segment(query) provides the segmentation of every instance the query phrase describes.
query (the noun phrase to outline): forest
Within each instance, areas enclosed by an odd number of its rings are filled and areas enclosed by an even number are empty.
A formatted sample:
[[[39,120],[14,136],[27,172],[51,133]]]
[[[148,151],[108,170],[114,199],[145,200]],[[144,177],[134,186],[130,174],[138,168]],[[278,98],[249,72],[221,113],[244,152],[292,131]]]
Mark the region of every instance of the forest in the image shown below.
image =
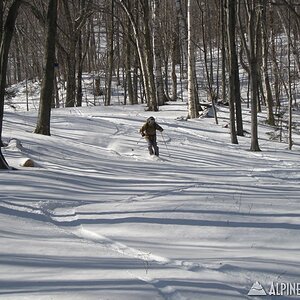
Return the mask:
[[[244,135],[242,105],[251,110],[251,151],[260,151],[257,114],[264,109],[267,113],[267,123],[271,126],[285,126],[288,131],[288,145],[291,150],[293,145],[292,133],[294,128],[293,113],[298,107],[298,86],[300,71],[299,41],[300,27],[300,3],[296,0],[93,0],[1,0],[0,5],[0,37],[1,41],[0,56],[0,141],[3,148],[2,136],[4,105],[13,94],[8,88],[19,82],[38,82],[41,87],[38,115],[35,134],[51,135],[51,108],[76,107],[87,105],[100,105],[111,106],[112,85],[116,83],[122,91],[122,105],[146,104],[147,110],[155,112],[170,101],[185,101],[182,93],[187,92],[187,119],[198,118],[201,110],[209,105],[214,111],[215,122],[218,122],[216,105],[229,105],[231,143],[238,144],[238,137]],[[93,77],[94,103],[84,102],[83,83],[84,73]],[[10,168],[1,152],[0,169]],[[26,96],[31,91],[26,89]]]

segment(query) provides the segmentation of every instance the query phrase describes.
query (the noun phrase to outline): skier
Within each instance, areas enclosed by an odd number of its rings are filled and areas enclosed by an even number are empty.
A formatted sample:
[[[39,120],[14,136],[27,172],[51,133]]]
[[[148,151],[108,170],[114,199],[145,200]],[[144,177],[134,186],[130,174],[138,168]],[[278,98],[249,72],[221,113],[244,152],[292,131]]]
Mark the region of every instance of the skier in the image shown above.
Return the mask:
[[[161,133],[163,130],[163,128],[156,123],[154,117],[149,117],[146,122],[142,127],[140,130],[142,137],[145,137],[146,141],[147,141],[148,145],[149,154],[159,156],[159,149],[157,145],[156,136],[156,130],[159,130]]]

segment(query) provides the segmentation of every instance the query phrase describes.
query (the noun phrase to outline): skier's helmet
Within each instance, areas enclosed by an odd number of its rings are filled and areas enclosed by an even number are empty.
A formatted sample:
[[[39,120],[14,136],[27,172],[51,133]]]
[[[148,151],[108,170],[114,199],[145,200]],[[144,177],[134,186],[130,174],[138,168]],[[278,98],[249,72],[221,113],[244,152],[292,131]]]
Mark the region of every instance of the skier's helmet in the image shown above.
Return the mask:
[[[155,122],[155,118],[151,116],[151,118],[150,116],[147,120],[147,122],[149,125],[153,125]]]

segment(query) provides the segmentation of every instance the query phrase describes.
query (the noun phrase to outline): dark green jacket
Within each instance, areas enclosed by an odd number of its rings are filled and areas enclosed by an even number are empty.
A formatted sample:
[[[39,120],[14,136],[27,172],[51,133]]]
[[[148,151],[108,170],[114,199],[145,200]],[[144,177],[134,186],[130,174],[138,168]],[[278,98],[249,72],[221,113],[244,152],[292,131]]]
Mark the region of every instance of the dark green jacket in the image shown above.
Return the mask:
[[[163,130],[163,128],[155,122],[153,125],[150,125],[146,122],[142,127],[140,130],[140,133],[145,135],[145,137],[153,136],[156,135],[156,130],[159,130],[161,133]]]

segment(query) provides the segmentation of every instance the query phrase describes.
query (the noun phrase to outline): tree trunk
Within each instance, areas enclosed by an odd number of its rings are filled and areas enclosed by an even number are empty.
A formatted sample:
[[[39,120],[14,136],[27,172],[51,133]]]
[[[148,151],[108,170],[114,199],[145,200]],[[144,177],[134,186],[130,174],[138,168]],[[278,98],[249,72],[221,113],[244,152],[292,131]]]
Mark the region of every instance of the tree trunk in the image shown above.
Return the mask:
[[[292,150],[293,142],[292,136],[293,120],[293,115],[292,108],[293,104],[292,95],[292,87],[291,68],[291,44],[292,42],[291,31],[290,12],[288,12],[288,25],[287,34],[288,42],[287,40],[288,46],[288,54],[287,52],[288,60],[288,90],[289,102],[288,109],[289,113],[288,122],[288,146],[289,150]]]
[[[36,125],[35,133],[46,135],[50,135],[50,125],[51,107],[53,99],[54,85],[54,79],[55,53],[56,35],[57,27],[56,23],[57,19],[57,0],[49,0],[47,16],[47,33],[45,61],[45,71],[41,91],[39,110],[37,126]]]
[[[184,72],[186,72],[188,63],[188,35],[187,28],[184,15],[182,11],[182,5],[181,0],[175,0],[176,9],[178,21],[179,29],[179,33],[180,41],[182,56],[182,61]]]
[[[191,118],[198,118],[199,116],[198,108],[196,102],[195,91],[194,68],[195,60],[194,45],[192,32],[192,0],[188,0],[188,12],[187,19],[188,41],[188,117]]]
[[[237,62],[236,54],[235,35],[236,20],[235,22],[236,15],[235,11],[236,0],[227,0],[227,23],[228,45],[228,49],[229,71],[229,101],[230,119],[230,123],[231,143],[238,144],[238,142],[235,124],[235,113],[236,91],[236,85],[235,87],[236,82]]]
[[[220,11],[221,17],[221,31],[222,29],[221,36],[221,46],[222,66],[222,100],[225,104],[226,100],[226,89],[227,85],[226,80],[226,37],[225,29],[226,30],[225,10],[225,6],[226,0],[220,0],[222,1],[221,6],[221,13]]]
[[[134,104],[138,104],[138,70],[139,72],[138,64],[138,60],[137,55],[135,55],[133,63],[134,68],[133,71],[132,77],[133,95],[133,102]]]
[[[251,144],[250,151],[260,151],[258,140],[258,121],[257,117],[258,107],[258,83],[257,48],[256,50],[257,45],[256,40],[257,34],[256,29],[257,31],[257,18],[256,14],[257,14],[255,6],[254,0],[250,0],[250,7],[248,25],[249,48],[250,62],[249,60],[250,66],[250,71],[251,93]]]
[[[163,105],[164,103],[164,85],[162,73],[161,45],[160,38],[161,40],[160,34],[160,30],[159,19],[158,17],[160,0],[154,0],[153,19],[153,31],[154,29],[153,38],[154,55],[155,59],[155,71],[156,87],[157,101],[158,105]]]
[[[15,39],[14,37],[15,43],[15,82],[18,82],[22,81],[21,62],[20,44],[18,38],[15,34]]]
[[[263,0],[262,3],[262,24],[261,28],[262,32],[261,37],[262,35],[262,67],[264,86],[266,95],[265,96],[267,104],[267,116],[268,114],[267,122],[271,125],[275,125],[275,122],[273,110],[273,99],[272,94],[269,77],[268,70],[268,43],[269,45],[268,37],[267,24],[266,13],[267,5]]]
[[[73,107],[75,106],[76,90],[76,47],[77,39],[73,37],[70,37],[70,46],[68,50],[67,59],[67,78],[66,99],[66,107]]]
[[[274,86],[275,102],[276,108],[275,110],[277,113],[280,108],[280,85],[279,74],[277,65],[276,48],[276,34],[274,26],[274,11],[272,5],[271,8],[270,16],[271,30],[271,57],[272,65],[271,69],[274,77]]]
[[[158,110],[156,101],[155,88],[153,73],[153,58],[151,57],[153,50],[152,52],[151,42],[151,35],[149,29],[149,12],[147,0],[143,1],[144,7],[143,6],[144,12],[144,38],[142,42],[141,35],[139,31],[136,23],[128,6],[124,2],[124,0],[119,0],[122,7],[126,13],[129,19],[132,26],[134,38],[136,42],[136,45],[139,59],[143,81],[144,89],[146,96],[148,106],[149,110],[156,111]]]
[[[1,0],[0,3],[0,41],[2,41],[3,29],[3,23],[4,13],[3,4],[3,0]]]
[[[92,4],[83,0],[81,1],[77,1],[61,0],[61,4],[63,9],[63,19],[66,23],[64,31],[65,40],[59,44],[60,48],[64,54],[66,62],[67,74],[66,106],[67,107],[74,107],[76,103],[76,58],[77,60],[76,52],[76,48],[79,36],[82,29],[84,25],[88,19],[90,15],[88,11],[88,7]],[[72,10],[77,10],[76,13]]]
[[[175,48],[176,43],[173,39],[172,56],[171,62],[172,66],[171,72],[172,84],[172,89],[171,93],[172,97],[172,100],[175,101],[177,100],[177,82],[176,65],[177,61],[176,52],[176,46]]]
[[[82,106],[83,91],[82,88],[82,82],[83,64],[82,43],[82,38],[81,33],[80,31],[78,41],[77,56],[78,60],[77,81],[76,103],[77,108]]]
[[[131,62],[131,47],[129,39],[127,39],[125,47],[126,47],[125,67],[126,71],[126,81],[129,103],[133,105],[133,104],[137,104],[134,100],[134,94],[132,81]]]
[[[243,136],[244,134],[243,126],[242,107],[241,98],[240,85],[239,72],[238,57],[237,53],[235,40],[236,30],[236,0],[235,0],[234,11],[235,18],[234,21],[234,41],[232,57],[233,61],[234,77],[234,88],[236,112],[236,117],[237,135],[239,136]]]
[[[112,88],[111,89],[112,83],[113,66],[114,54],[114,0],[109,0],[111,1],[111,5],[110,10],[111,14],[110,23],[107,29],[108,30],[107,37],[108,45],[107,62],[106,83],[105,101],[105,105],[108,106],[111,104],[111,100]]]
[[[9,9],[3,31],[1,34],[2,40],[1,38],[0,55],[0,169],[8,169],[9,167],[1,151],[1,147],[3,147],[2,136],[3,123],[4,109],[4,104],[6,81],[6,77],[8,61],[8,56],[12,38],[14,32],[15,24],[18,13],[18,11],[22,1],[20,0],[14,0]]]
[[[144,27],[143,41],[144,47],[144,52],[146,75],[146,79],[148,83],[149,93],[148,106],[148,110],[153,111],[158,111],[158,107],[156,90],[154,74],[154,60],[152,40],[152,34],[150,30],[151,19],[150,14],[150,9],[149,0],[143,0],[143,5],[142,5],[144,17],[143,19]]]

